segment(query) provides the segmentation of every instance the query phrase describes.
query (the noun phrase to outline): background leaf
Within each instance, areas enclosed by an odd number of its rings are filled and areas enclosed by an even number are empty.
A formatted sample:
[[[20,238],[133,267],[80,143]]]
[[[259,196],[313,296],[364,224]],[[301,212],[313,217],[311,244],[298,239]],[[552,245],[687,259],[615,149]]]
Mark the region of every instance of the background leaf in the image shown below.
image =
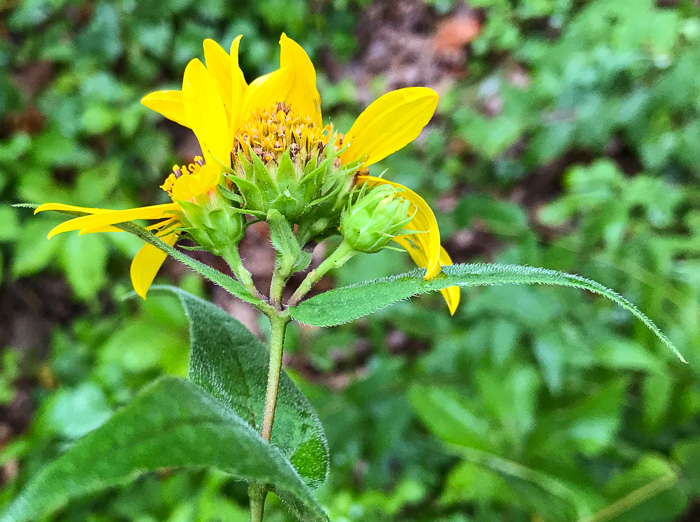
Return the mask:
[[[69,283],[78,297],[85,299],[94,298],[106,279],[107,249],[105,245],[105,238],[93,233],[83,236],[72,234],[66,238],[65,246],[62,251],[61,261]]]
[[[464,288],[460,309],[450,318],[438,293],[404,301],[336,329],[290,325],[285,360],[322,419],[333,457],[330,479],[315,494],[334,520],[479,520],[553,520],[551,495],[476,464],[436,436],[412,407],[411,390],[418,383],[427,397],[448,391],[489,423],[488,435],[511,449],[499,456],[603,494],[608,483],[650,454],[669,460],[682,474],[675,486],[693,497],[684,516],[664,508],[664,494],[644,501],[660,522],[697,519],[700,419],[700,86],[700,6],[689,0],[591,0],[584,2],[537,0],[408,0],[405,4],[382,0],[226,2],[222,0],[144,2],[92,0],[24,0],[3,3],[1,19],[10,37],[0,39],[0,114],[4,115],[0,150],[0,199],[4,203],[54,201],[92,207],[127,208],[168,202],[160,187],[172,163],[189,162],[198,152],[194,135],[138,103],[148,91],[181,88],[183,67],[195,56],[203,60],[202,40],[210,37],[227,49],[235,35],[244,34],[239,57],[247,80],[271,71],[279,64],[279,36],[283,30],[307,50],[316,68],[324,119],[343,133],[373,98],[407,84],[435,87],[442,95],[435,118],[418,140],[371,169],[420,193],[436,212],[445,248],[456,262],[491,262],[546,267],[598,280],[638,304],[681,347],[690,365],[679,365],[630,314],[603,299],[566,288],[512,285]],[[99,299],[80,299],[68,283],[62,260],[68,234],[46,241],[46,233],[63,217],[17,212],[19,231],[11,224],[0,240],[4,269],[0,291],[0,388],[2,432],[0,506],[6,506],[29,480],[74,442],[45,420],[55,400],[87,383],[100,387],[112,412],[160,373],[186,376],[190,340],[181,304],[171,293],[123,301],[131,290],[129,263],[143,241],[128,234],[106,234],[109,258]],[[246,483],[222,472],[197,470],[145,475],[134,483],[73,502],[57,518],[68,520],[248,521]],[[483,379],[499,382],[525,366],[538,375],[534,431],[505,429],[491,398],[483,395]],[[266,333],[264,318],[196,273],[167,260],[158,276],[228,310],[259,336]],[[357,257],[323,281],[325,290],[412,270],[407,254],[387,251]],[[243,243],[245,263],[263,288],[273,259],[266,233],[254,224]],[[104,410],[66,409],[65,422],[96,425]],[[272,495],[265,516],[280,522],[293,519]],[[591,498],[591,514],[619,497]],[[128,350],[108,341],[118,331]],[[621,378],[628,384],[621,394],[614,384]],[[149,335],[134,345],[138,330]]]

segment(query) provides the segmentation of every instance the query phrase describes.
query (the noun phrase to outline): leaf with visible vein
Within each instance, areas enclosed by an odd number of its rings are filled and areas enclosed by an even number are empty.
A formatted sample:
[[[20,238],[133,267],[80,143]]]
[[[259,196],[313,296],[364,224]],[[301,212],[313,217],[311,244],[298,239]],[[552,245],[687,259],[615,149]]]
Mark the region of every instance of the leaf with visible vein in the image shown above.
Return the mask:
[[[200,387],[181,378],[165,377],[146,387],[126,406],[100,427],[86,436],[32,478],[20,494],[0,517],[0,522],[23,522],[41,519],[65,505],[70,501],[115,485],[128,483],[144,473],[175,467],[215,467],[247,480],[274,484],[276,492],[301,521],[327,521],[328,517],[313,496],[309,488],[277,448],[263,440],[246,422]]]
[[[511,284],[536,284],[566,286],[587,290],[604,296],[631,313],[656,335],[682,362],[687,362],[674,345],[652,321],[632,303],[614,291],[594,281],[579,276],[551,270],[524,266],[477,263],[475,264],[459,264],[443,267],[441,275],[428,281],[423,280],[424,270],[416,270],[403,274],[328,291],[305,301],[290,310],[291,316],[299,322],[314,326],[330,326],[342,324],[374,312],[389,305],[416,295],[439,290],[452,286],[477,286]]]

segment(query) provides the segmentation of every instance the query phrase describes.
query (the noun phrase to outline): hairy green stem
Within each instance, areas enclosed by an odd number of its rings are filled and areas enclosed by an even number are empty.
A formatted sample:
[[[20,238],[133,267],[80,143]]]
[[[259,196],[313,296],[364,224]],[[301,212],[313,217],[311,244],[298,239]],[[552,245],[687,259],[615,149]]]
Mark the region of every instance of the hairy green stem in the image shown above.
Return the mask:
[[[272,307],[266,303],[267,307],[263,311],[269,318],[271,327],[270,346],[270,355],[267,387],[261,429],[261,438],[270,442],[278,395],[282,364],[282,360],[286,327],[291,319],[288,313]],[[264,505],[268,490],[265,484],[251,483],[248,491],[250,507],[250,522],[263,522]]]
[[[265,498],[267,494],[267,490],[264,485],[256,484],[250,484],[248,491],[250,502],[250,522],[262,522],[263,520]]]
[[[253,281],[252,276],[248,270],[244,266],[241,259],[236,245],[221,254],[222,256],[231,269],[237,280],[255,297],[262,300],[264,297],[256,287]]]
[[[289,301],[288,306],[295,306],[311,289],[328,271],[341,267],[352,257],[357,253],[345,241],[339,245],[337,249],[315,269],[309,273],[295,292]]]
[[[270,302],[274,307],[278,309],[281,307],[283,291],[289,278],[289,275],[285,274],[280,270],[275,270],[272,278],[270,290]]]
[[[276,266],[272,279],[270,291],[270,303],[263,303],[258,308],[269,317],[271,329],[270,340],[270,354],[267,386],[261,428],[261,437],[269,442],[271,438],[279,389],[286,328],[291,319],[288,311],[282,309],[282,296],[285,285],[289,278],[289,270],[284,268],[288,265],[283,260]],[[308,275],[292,299],[300,300],[326,272],[343,264],[354,254],[353,250],[343,242],[319,267]],[[263,522],[264,503],[267,492],[265,484],[251,484],[249,488],[250,508],[250,522]],[[235,257],[229,263],[242,284],[248,287],[246,281],[240,277],[234,268],[242,267],[236,250]]]
[[[271,325],[270,350],[270,357],[268,375],[268,379],[261,431],[262,438],[268,441],[270,440],[274,418],[278,392],[286,327],[290,320],[288,313],[278,313],[270,314],[269,318]]]

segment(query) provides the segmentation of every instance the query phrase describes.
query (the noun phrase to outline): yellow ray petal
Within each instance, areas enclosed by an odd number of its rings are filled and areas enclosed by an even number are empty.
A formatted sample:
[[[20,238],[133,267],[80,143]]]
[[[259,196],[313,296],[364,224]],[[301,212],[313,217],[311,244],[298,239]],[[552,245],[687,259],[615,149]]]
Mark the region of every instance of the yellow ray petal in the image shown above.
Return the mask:
[[[411,236],[400,236],[394,239],[394,240],[408,251],[408,252],[418,267],[425,267],[428,261],[425,252],[409,241],[405,238]],[[460,301],[460,286],[454,286],[442,289],[440,291],[447,304],[451,315],[454,315]],[[452,264],[451,260],[444,248],[440,247],[440,267]],[[436,273],[439,273],[439,268]]]
[[[253,81],[246,89],[243,99],[241,111],[238,117],[235,128],[239,129],[255,109],[262,108],[270,108],[274,103],[283,102],[289,91],[292,71],[289,67],[285,67],[266,75],[260,77]]]
[[[230,131],[230,135],[234,136],[236,130],[235,126],[240,118],[240,113],[242,109],[243,97],[246,90],[247,86],[243,73],[239,65],[239,47],[242,35],[238,35],[232,42],[230,52],[230,64],[232,81],[231,98],[231,106]]]
[[[205,39],[203,44],[206,67],[215,83],[218,89],[222,100],[225,106],[230,107],[232,97],[231,94],[232,82],[230,56],[218,43],[211,39]]]
[[[124,232],[123,230],[111,225],[106,226],[87,229],[82,229],[79,231],[79,235],[91,234],[92,233],[115,232]]]
[[[451,315],[454,315],[460,301],[460,286],[453,286],[440,290],[448,306]],[[448,266],[452,264],[452,261],[449,255],[442,246],[440,249],[440,256],[439,261],[441,266]]]
[[[361,113],[345,136],[345,143],[350,143],[341,158],[343,163],[348,163],[365,157],[364,167],[371,165],[404,147],[415,139],[430,120],[437,106],[438,96],[433,90],[425,87],[410,87],[389,92],[376,100]]]
[[[109,209],[93,208],[76,206],[57,203],[47,203],[41,205],[35,209],[34,214],[45,211],[76,212],[80,212],[89,215],[111,212],[113,211]],[[92,230],[82,230],[79,234],[97,232],[121,232],[122,230],[112,226],[105,226],[107,227],[102,227]]]
[[[106,209],[83,207],[57,203],[46,203],[41,205],[35,209],[34,214],[45,211],[54,211],[77,212],[83,212],[87,214],[93,214],[109,212],[113,210]]]
[[[207,163],[214,163],[212,157],[225,165],[230,167],[230,154],[232,147],[232,141],[229,136],[229,127],[224,106],[215,83],[210,74],[199,59],[193,59],[186,67],[183,80],[183,100],[188,121],[192,123],[192,128],[200,143]]]
[[[157,112],[167,118],[175,122],[188,128],[192,127],[186,115],[183,100],[182,92],[175,90],[164,90],[151,93],[142,98],[141,103],[147,107]]]
[[[117,211],[102,212],[92,215],[84,216],[72,219],[59,225],[49,232],[48,237],[49,239],[57,234],[65,232],[83,229],[92,229],[126,222],[138,219],[159,219],[165,217],[174,212],[178,211],[180,207],[175,203],[157,205]]]
[[[148,243],[141,248],[132,261],[130,272],[131,276],[132,284],[136,293],[144,299],[146,299],[146,295],[160,268],[167,257],[167,253]],[[178,233],[171,233],[160,238],[170,246],[174,245],[178,238]]]
[[[358,183],[366,183],[371,186],[388,185],[400,189],[400,196],[408,200],[412,206],[411,212],[415,212],[413,219],[405,228],[420,231],[420,233],[397,237],[395,241],[404,246],[418,266],[426,268],[425,279],[430,279],[440,272],[440,236],[437,221],[432,211],[423,198],[413,191],[397,183],[371,176],[358,176]],[[410,244],[415,243],[415,247]]]
[[[289,91],[283,101],[303,117],[308,115],[313,123],[318,127],[322,128],[322,119],[319,93],[316,84],[316,73],[312,63],[304,49],[297,43],[283,33],[280,40],[281,51],[280,68],[290,67],[292,73]]]
[[[94,233],[113,232],[125,232],[124,230],[112,225],[100,227],[94,228],[84,228],[79,231],[79,235]],[[177,222],[179,223],[179,218],[172,217],[148,226],[144,227],[147,230],[160,230]]]

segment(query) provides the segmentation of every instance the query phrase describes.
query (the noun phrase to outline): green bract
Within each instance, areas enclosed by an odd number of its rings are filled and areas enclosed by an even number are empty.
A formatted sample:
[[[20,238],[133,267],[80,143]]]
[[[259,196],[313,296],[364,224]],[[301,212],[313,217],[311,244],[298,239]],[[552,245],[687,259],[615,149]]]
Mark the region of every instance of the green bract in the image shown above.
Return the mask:
[[[298,161],[293,160],[288,149],[280,157],[278,162],[272,161],[266,164],[257,154],[247,159],[242,153],[238,153],[237,173],[231,172],[227,178],[239,191],[243,200],[242,207],[248,214],[264,216],[273,209],[279,212],[290,222],[299,226],[298,235],[302,244],[314,239],[318,241],[337,230],[340,214],[346,203],[353,184],[353,175],[357,168],[358,162],[343,166],[338,166],[338,152],[328,151],[312,157],[303,165]]]
[[[256,110],[236,135],[233,147],[231,167],[224,166],[228,185],[234,192],[232,196],[240,200],[243,212],[265,219],[271,210],[278,212],[291,224],[298,225],[299,241],[302,245],[311,240],[319,240],[337,231],[341,211],[345,206],[355,180],[355,175],[361,160],[341,162],[343,136],[334,132],[331,126],[324,129],[319,128],[318,124],[284,103],[276,103],[272,106]]]

